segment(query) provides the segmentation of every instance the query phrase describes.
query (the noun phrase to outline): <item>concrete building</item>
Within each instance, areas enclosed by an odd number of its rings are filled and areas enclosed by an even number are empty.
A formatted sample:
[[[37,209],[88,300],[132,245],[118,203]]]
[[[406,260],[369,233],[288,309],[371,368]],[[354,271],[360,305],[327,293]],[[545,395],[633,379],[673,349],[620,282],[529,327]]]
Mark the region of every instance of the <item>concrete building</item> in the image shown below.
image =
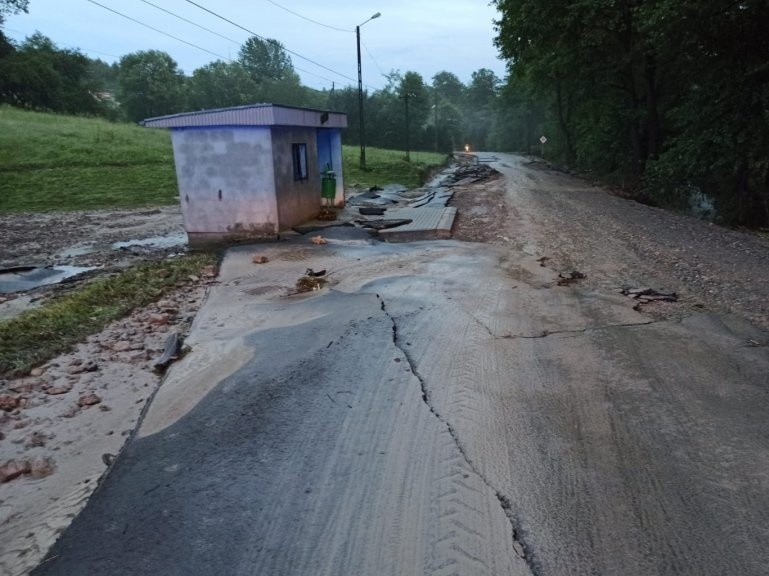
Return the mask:
[[[321,174],[329,166],[336,176],[335,206],[344,205],[341,131],[347,124],[345,114],[267,104],[245,106],[178,114],[144,120],[143,126],[171,129],[177,179],[185,228],[191,246],[251,239],[276,239],[282,231],[314,218],[321,209]]]

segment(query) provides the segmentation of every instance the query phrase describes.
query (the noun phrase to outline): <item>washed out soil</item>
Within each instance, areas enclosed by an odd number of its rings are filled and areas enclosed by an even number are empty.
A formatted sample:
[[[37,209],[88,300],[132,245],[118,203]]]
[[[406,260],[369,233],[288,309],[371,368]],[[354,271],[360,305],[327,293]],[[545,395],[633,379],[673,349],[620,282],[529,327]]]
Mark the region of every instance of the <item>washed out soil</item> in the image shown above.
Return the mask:
[[[586,276],[577,283],[581,288],[621,293],[629,288],[648,288],[678,294],[678,302],[655,302],[641,305],[643,312],[655,317],[679,317],[703,311],[735,315],[764,330],[769,330],[769,238],[759,233],[726,228],[686,215],[646,205],[613,195],[609,190],[551,168],[547,164],[516,156],[499,155],[492,165],[506,175],[505,179],[456,187],[451,205],[459,208],[453,235],[456,239],[510,246],[511,250],[521,250],[544,260],[542,264],[568,274],[577,271]]]

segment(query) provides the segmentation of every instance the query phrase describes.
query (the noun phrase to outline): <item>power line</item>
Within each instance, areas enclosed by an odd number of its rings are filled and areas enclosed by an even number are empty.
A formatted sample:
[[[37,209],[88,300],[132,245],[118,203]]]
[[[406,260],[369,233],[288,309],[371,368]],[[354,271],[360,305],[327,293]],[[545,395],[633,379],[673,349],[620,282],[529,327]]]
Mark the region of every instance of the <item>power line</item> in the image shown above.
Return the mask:
[[[152,30],[178,41],[213,55],[229,62],[236,62],[230,58],[223,56],[177,37],[110,8],[99,3],[93,0],[86,0],[89,2]],[[140,0],[143,2],[182,20],[237,44],[241,44],[236,41],[217,33],[178,15],[153,4],[146,0]],[[297,67],[293,67],[297,70],[324,80],[333,84],[333,80],[324,77],[309,71]]]
[[[332,26],[322,23],[302,15],[272,0],[265,0],[268,2],[298,17],[310,22],[321,26],[330,29],[337,31],[353,33],[354,31],[350,29],[345,29]]]
[[[94,0],[86,0],[89,2],[102,8],[154,31],[190,46],[210,54],[218,58],[232,62],[230,58],[218,54],[175,36],[156,28],[142,22],[115,10],[99,3]]]
[[[265,38],[258,34],[220,15],[191,0],[185,0],[185,1],[214,16],[240,29],[245,31],[261,40],[278,46],[287,52],[330,72],[353,82],[357,82],[358,81],[348,76],[306,57],[283,46],[276,40]]]
[[[241,43],[228,37],[218,33],[212,30],[194,22],[183,17],[159,6],[147,0],[139,0],[144,3],[149,5],[159,10],[175,17],[181,20],[208,32],[219,37],[229,41],[235,44],[240,45]]]
[[[382,75],[384,76],[386,75],[376,60],[371,53],[366,45],[361,40],[361,44],[363,45],[366,52],[371,59],[379,70]]]
[[[120,56],[99,51],[80,46],[76,46],[71,44],[62,44],[58,42],[53,42],[57,46],[61,46],[65,48],[77,50],[83,52],[100,54],[104,56],[108,56],[114,58],[120,58]],[[11,32],[17,34],[23,35],[29,37],[26,33],[19,30],[9,28],[5,28],[5,31]]]

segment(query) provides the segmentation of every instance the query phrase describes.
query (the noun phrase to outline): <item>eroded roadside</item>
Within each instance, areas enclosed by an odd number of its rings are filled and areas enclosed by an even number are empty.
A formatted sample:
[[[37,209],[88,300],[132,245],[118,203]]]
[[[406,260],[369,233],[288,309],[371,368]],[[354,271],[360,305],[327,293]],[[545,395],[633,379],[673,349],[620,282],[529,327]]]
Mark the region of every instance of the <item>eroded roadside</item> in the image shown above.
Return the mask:
[[[453,236],[458,239],[510,247],[544,260],[543,265],[560,272],[579,271],[587,276],[579,282],[585,288],[619,293],[623,287],[642,288],[676,292],[679,297],[676,303],[657,302],[641,307],[643,312],[655,318],[679,318],[705,310],[733,314],[754,324],[765,331],[769,330],[769,239],[752,233],[724,228],[691,217],[644,205],[609,194],[605,189],[518,156],[496,154],[490,164],[506,176],[481,187],[456,188],[451,204],[460,210]]]

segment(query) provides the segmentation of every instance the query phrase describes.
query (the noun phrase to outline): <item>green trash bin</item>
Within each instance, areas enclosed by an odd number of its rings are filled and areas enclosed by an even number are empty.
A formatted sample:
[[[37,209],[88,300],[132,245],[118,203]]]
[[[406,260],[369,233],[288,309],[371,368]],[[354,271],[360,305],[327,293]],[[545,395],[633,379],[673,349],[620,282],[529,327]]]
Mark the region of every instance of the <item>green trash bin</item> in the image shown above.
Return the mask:
[[[328,200],[333,200],[336,195],[336,181],[335,174],[327,164],[326,170],[323,173],[321,185],[321,197]]]

